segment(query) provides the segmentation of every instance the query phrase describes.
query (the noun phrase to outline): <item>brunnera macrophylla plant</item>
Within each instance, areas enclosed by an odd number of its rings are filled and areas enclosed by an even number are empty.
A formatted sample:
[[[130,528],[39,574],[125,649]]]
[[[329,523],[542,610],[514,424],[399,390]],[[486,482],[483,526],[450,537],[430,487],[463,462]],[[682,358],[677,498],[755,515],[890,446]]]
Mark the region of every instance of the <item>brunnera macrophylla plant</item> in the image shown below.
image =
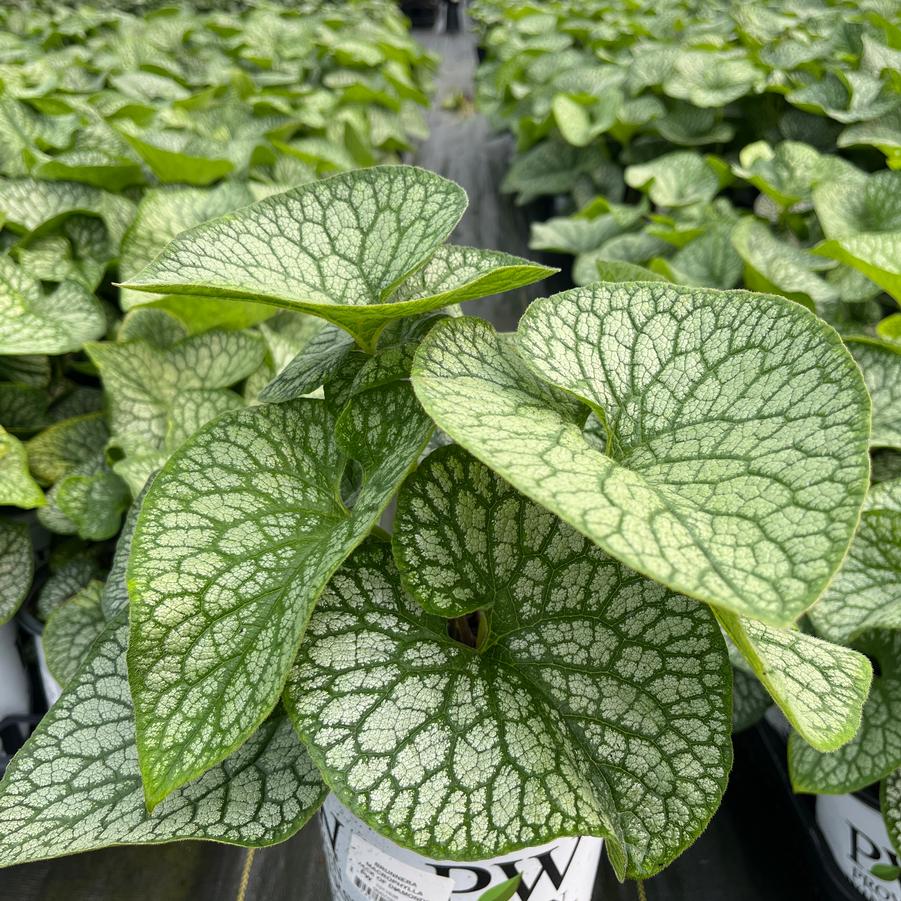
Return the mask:
[[[97,635],[59,700],[14,760],[0,788],[0,862],[9,864],[114,844],[201,837],[251,846],[280,841],[300,828],[330,791],[375,829],[414,851],[455,859],[483,858],[566,835],[601,835],[618,876],[644,878],[664,868],[699,835],[720,803],[732,762],[732,646],[813,750],[832,753],[854,739],[873,674],[865,654],[794,627],[838,572],[858,524],[869,477],[870,402],[860,371],[834,330],[800,305],[778,296],[643,283],[589,286],[536,301],[512,335],[455,312],[458,303],[543,279],[550,270],[508,255],[445,243],[467,204],[461,187],[413,167],[383,167],[346,173],[268,198],[181,233],[127,285],[128,290],[265,303],[324,320],[301,353],[264,388],[258,405],[225,412],[180,444],[133,507],[108,581],[94,593]],[[396,496],[393,535],[378,524]]]

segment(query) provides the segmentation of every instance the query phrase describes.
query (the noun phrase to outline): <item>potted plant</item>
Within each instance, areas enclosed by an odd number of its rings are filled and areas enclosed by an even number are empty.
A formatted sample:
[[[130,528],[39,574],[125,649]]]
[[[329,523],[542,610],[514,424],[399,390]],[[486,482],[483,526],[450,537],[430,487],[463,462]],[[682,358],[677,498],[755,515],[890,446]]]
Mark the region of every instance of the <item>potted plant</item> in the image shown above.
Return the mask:
[[[0,862],[7,864],[118,843],[204,838],[255,846],[285,839],[318,810],[329,790],[352,835],[333,877],[355,897],[375,896],[410,877],[398,860],[437,890],[497,898],[539,889],[515,863],[563,840],[601,839],[618,877],[644,879],[665,867],[700,834],[719,804],[731,765],[732,677],[725,635],[803,738],[821,752],[842,748],[856,733],[873,672],[866,654],[791,627],[825,590],[848,550],[868,491],[870,402],[859,368],[835,332],[803,306],[776,296],[645,283],[588,286],[532,303],[514,335],[499,335],[485,322],[451,313],[458,303],[542,279],[550,270],[506,254],[445,244],[467,202],[462,188],[422,169],[390,166],[345,173],[271,197],[180,233],[126,288],[161,294],[263,303],[324,320],[302,352],[260,392],[261,404],[220,414],[185,441],[152,479],[123,537],[99,601],[100,633],[56,705],[14,761],[0,787]],[[501,859],[488,884],[475,889],[472,864]],[[392,534],[383,514],[397,497]]]

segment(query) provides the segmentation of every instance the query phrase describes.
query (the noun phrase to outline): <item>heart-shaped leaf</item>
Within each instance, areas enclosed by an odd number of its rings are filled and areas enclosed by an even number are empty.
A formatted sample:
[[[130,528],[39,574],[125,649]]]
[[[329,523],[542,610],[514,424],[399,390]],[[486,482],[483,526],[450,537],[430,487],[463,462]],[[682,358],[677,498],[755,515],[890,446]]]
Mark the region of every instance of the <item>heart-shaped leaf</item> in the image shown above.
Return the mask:
[[[184,232],[125,288],[253,300],[321,316],[350,332],[357,341],[371,350],[382,328],[393,319],[419,314],[455,302],[537,281],[552,270],[503,254],[473,250],[467,279],[457,278],[449,291],[423,296],[404,286],[404,280],[428,262],[456,224],[466,206],[465,191],[435,174],[410,167],[384,167],[354,171],[298,187]],[[421,285],[414,274],[412,285]]]
[[[869,402],[859,370],[834,331],[798,305],[775,297],[646,283],[579,288],[532,304],[522,319],[514,346],[479,321],[460,319],[437,324],[422,343],[411,374],[418,398],[441,428],[523,492],[557,514],[625,564],[685,594],[777,626],[791,623],[816,599],[841,562],[853,534],[868,479]],[[581,430],[589,406],[602,424],[601,448]],[[574,400],[561,401],[561,390],[587,404],[579,414]]]
[[[8,256],[0,255],[0,354],[55,354],[79,350],[85,342],[100,337],[106,329],[106,320],[102,307],[94,296],[82,285],[72,281],[63,282],[51,292],[46,292],[38,279],[25,271]]]
[[[700,833],[719,802],[731,761],[730,670],[725,647],[709,611],[624,568],[546,510],[528,500],[455,445],[431,453],[403,489],[405,517],[434,514],[423,537],[405,528],[394,537],[406,584],[419,592],[426,607],[456,611],[482,601],[482,622],[471,648],[449,637],[447,620],[425,613],[406,595],[387,546],[373,542],[361,549],[333,579],[316,608],[287,687],[285,703],[334,792],[374,828],[423,853],[475,860],[565,835],[602,834],[619,875],[650,875],[666,865]],[[446,527],[445,543],[439,542],[438,510]],[[452,602],[441,601],[444,587]]]
[[[824,184],[813,191],[813,199],[817,215],[827,240],[816,248],[817,253],[840,261],[857,269],[901,303],[901,185],[901,171],[881,171],[865,177],[841,179]]]
[[[652,202],[661,207],[678,207],[712,200],[720,186],[716,170],[700,154],[687,151],[676,151],[659,157],[651,162],[628,167],[625,172],[626,183],[634,188],[647,191]]]
[[[901,507],[901,478],[873,485],[868,495],[857,532],[842,567],[820,599],[811,609],[809,615],[818,632],[834,641],[849,642],[862,630],[880,627],[901,629]]]
[[[320,806],[326,792],[317,772],[284,714],[276,714],[227,760],[165,801],[152,815],[146,811],[134,739],[134,721],[124,658],[128,636],[127,615],[122,611],[95,643],[90,657],[8,767],[0,788],[0,818],[5,825],[0,837],[0,867],[120,844],[150,844],[185,839],[204,839],[240,845],[265,845],[284,840],[298,830]]]
[[[34,568],[32,545],[27,525],[0,520],[0,625],[9,621],[18,609],[31,587]]]
[[[323,401],[304,399],[228,413],[193,436],[168,462],[149,490],[138,521],[129,568],[132,630],[129,648],[129,670],[137,714],[138,747],[149,805],[217,763],[244,741],[275,706],[318,594],[345,557],[364,538],[428,440],[432,428],[407,384],[396,383],[358,396],[337,419]],[[351,458],[362,467],[363,485],[350,510],[341,499],[341,479]]]
[[[793,788],[798,792],[841,794],[858,790],[879,781],[901,765],[901,630],[875,629],[860,634],[854,641],[854,646],[875,661],[877,665],[870,694],[863,711],[861,726],[851,741],[831,753],[822,753],[814,749],[795,732],[790,736],[788,750],[789,769]]]

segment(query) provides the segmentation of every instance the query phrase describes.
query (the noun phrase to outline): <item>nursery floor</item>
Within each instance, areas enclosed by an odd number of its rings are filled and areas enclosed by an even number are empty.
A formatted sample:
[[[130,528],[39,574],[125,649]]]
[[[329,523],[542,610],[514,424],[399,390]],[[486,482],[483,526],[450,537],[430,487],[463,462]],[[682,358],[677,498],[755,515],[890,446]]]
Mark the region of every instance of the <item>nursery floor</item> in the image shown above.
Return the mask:
[[[800,846],[803,837],[795,831],[786,797],[761,789],[758,767],[768,766],[754,731],[736,739],[736,764],[724,804],[701,839],[663,874],[646,882],[648,901],[823,901],[811,873],[806,871]],[[0,871],[0,901],[242,901],[241,884],[249,857],[245,850],[209,843],[193,842],[142,848],[118,848]],[[516,207],[511,199],[498,194],[497,187],[504,175],[513,144],[508,137],[493,135],[485,119],[474,112],[471,100],[476,59],[472,34],[419,33],[420,39],[443,57],[438,97],[430,116],[431,136],[416,155],[416,162],[462,183],[470,195],[470,207],[452,239],[457,242],[528,256],[528,210]],[[289,842],[254,853],[243,901],[328,901],[330,895],[315,821]],[[476,301],[470,310],[491,319],[500,329],[512,329],[530,299],[568,286],[563,276],[496,300]],[[606,862],[598,880],[596,901],[636,901],[636,884],[618,885]]]

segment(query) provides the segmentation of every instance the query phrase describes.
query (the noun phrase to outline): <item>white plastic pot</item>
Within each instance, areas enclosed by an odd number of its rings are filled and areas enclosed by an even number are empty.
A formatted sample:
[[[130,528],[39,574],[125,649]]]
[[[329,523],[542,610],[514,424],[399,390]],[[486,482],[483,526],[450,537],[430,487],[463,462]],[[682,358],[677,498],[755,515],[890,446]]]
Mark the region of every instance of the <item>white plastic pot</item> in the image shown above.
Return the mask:
[[[872,901],[901,901],[901,883],[897,880],[889,882],[873,876],[870,871],[874,864],[898,865],[898,860],[892,848],[883,819],[879,811],[856,795],[819,795],[816,800],[816,819],[837,865],[861,896]]]
[[[531,901],[590,901],[602,847],[602,840],[594,837],[563,838],[546,844],[479,861],[459,862],[429,858],[403,848],[372,830],[330,793],[319,816],[327,865],[335,901],[479,901],[486,891],[509,880],[517,874],[522,874],[521,891],[513,898],[527,898]]]

